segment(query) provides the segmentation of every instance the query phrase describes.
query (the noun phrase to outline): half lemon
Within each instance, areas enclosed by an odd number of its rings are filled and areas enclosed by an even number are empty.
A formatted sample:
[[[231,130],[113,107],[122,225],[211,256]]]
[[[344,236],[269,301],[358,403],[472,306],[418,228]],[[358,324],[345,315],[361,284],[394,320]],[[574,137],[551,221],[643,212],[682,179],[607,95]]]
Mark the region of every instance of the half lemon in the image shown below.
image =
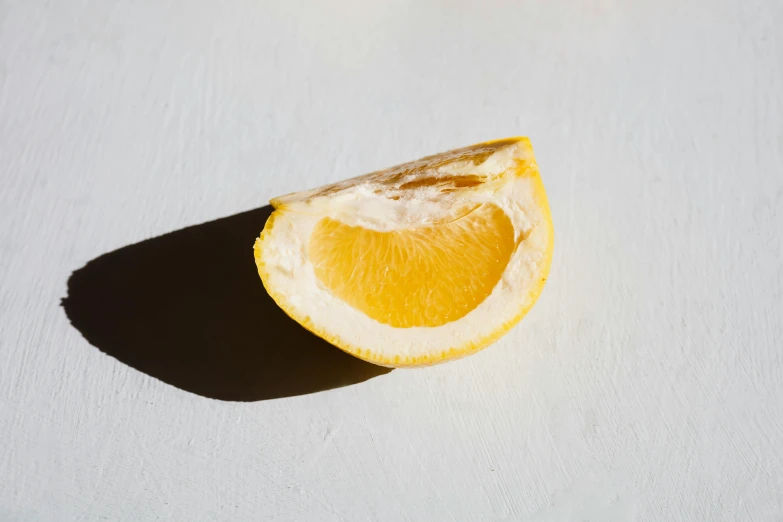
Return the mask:
[[[523,317],[538,298],[548,275],[553,249],[553,229],[548,203],[529,139],[516,137],[461,148],[320,188],[272,199],[274,209],[254,247],[255,260],[265,288],[278,305],[305,328],[354,356],[376,364],[393,367],[428,365],[475,353],[499,338]]]

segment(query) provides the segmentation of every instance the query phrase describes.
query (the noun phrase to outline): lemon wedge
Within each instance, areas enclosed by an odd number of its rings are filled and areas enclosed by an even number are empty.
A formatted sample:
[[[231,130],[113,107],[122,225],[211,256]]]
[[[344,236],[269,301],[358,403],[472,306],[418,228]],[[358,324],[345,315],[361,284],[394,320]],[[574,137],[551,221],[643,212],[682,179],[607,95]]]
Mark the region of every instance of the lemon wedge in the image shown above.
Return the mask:
[[[503,335],[527,313],[539,296],[547,277],[553,250],[553,229],[547,198],[528,138],[517,137],[464,147],[335,184],[271,200],[274,209],[254,247],[255,262],[266,290],[284,311],[310,331],[356,357],[384,366],[398,367],[428,365],[468,355],[482,349]]]

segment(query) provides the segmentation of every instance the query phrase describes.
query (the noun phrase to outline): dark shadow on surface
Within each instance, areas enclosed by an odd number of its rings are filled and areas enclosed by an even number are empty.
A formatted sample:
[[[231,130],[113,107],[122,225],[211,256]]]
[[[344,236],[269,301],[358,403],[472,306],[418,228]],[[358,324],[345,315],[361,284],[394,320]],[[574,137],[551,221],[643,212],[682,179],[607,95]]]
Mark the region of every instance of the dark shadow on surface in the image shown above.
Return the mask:
[[[253,258],[252,245],[272,211],[269,206],[187,228],[125,247],[97,258],[72,274],[68,282],[68,297],[62,301],[69,320],[91,344],[129,366],[181,389],[215,399],[237,401],[255,401],[306,394],[358,383],[391,371],[352,357],[305,330],[282,311],[266,292],[257,273]]]

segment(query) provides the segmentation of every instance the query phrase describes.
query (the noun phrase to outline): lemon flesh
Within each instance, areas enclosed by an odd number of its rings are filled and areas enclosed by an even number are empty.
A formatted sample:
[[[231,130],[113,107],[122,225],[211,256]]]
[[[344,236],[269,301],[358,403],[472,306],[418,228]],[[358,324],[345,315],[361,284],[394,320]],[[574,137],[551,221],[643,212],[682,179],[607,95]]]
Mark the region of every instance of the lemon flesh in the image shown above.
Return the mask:
[[[344,224],[328,217],[318,223],[310,238],[309,253],[318,279],[336,296],[377,321],[398,328],[440,326],[463,317],[488,297],[504,272],[515,246],[513,226],[503,210],[489,203],[450,223],[382,232]]]

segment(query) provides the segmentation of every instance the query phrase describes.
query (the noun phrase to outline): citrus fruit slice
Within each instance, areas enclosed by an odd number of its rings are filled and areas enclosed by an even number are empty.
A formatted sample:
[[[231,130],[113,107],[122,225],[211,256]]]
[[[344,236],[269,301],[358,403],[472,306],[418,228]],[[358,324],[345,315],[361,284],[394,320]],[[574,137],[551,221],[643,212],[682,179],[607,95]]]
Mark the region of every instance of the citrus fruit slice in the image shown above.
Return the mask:
[[[307,329],[356,357],[381,365],[397,367],[432,364],[476,352],[500,337],[524,316],[540,295],[549,270],[553,246],[553,230],[547,199],[528,138],[509,138],[458,149],[320,188],[272,199],[274,210],[254,246],[255,261],[264,286],[280,307]]]

